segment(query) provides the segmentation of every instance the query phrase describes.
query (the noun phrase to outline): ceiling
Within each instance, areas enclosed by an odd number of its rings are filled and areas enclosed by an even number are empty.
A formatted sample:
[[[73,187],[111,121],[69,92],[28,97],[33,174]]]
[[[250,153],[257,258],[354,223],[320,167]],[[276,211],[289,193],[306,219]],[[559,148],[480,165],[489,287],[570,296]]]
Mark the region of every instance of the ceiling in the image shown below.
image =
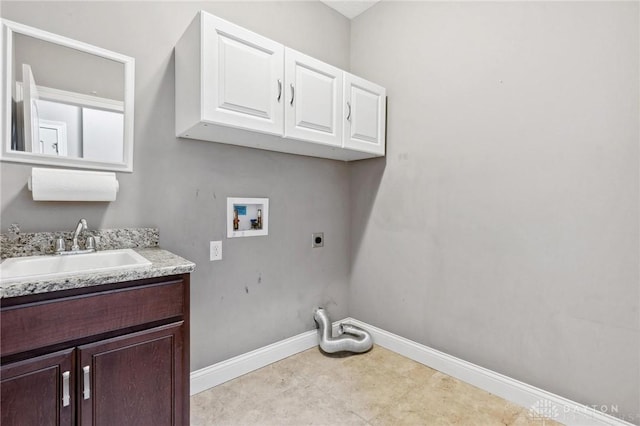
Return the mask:
[[[321,1],[328,6],[334,9],[348,18],[352,19],[371,7],[376,4],[380,0],[356,0],[330,1]]]

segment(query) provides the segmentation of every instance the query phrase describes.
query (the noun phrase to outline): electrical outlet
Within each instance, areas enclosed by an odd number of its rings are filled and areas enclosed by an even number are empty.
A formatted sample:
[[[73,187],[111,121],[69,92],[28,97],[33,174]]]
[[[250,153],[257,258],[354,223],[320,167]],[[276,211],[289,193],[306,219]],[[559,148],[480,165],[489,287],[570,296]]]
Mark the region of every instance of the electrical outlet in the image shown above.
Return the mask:
[[[321,231],[317,233],[313,233],[312,236],[312,248],[316,248],[323,247],[324,245],[324,235]]]
[[[211,241],[210,244],[210,260],[212,261],[221,260],[222,258],[222,241]]]

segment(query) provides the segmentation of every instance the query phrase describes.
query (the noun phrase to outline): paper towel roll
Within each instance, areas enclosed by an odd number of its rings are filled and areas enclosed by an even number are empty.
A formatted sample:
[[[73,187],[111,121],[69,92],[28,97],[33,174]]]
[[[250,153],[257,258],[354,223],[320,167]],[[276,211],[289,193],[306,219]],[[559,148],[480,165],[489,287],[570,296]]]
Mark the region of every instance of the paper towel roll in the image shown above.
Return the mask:
[[[32,168],[32,173],[27,186],[32,192],[33,200],[42,201],[115,201],[119,186],[115,173],[77,170],[42,168]]]

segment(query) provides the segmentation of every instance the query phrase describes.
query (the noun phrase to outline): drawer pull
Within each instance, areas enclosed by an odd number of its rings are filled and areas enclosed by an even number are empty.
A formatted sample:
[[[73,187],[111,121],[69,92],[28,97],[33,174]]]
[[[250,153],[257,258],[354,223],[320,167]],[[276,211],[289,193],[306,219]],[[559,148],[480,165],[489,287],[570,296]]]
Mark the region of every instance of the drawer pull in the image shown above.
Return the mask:
[[[65,407],[69,406],[70,402],[70,371],[66,371],[62,373],[63,389],[63,395],[62,397],[63,407]]]
[[[83,367],[83,374],[84,378],[83,385],[83,396],[85,400],[86,400],[90,398],[90,368],[87,364],[87,366]]]

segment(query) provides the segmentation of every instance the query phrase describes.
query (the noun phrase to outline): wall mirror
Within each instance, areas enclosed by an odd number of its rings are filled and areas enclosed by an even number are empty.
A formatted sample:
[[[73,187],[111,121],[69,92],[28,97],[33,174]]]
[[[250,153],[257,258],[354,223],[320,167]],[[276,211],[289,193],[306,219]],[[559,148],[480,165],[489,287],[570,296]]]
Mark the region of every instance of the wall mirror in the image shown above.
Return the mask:
[[[55,34],[3,19],[2,26],[3,67],[2,72],[2,146],[0,160],[4,161],[129,172],[133,171],[133,123],[135,66],[133,58]]]

